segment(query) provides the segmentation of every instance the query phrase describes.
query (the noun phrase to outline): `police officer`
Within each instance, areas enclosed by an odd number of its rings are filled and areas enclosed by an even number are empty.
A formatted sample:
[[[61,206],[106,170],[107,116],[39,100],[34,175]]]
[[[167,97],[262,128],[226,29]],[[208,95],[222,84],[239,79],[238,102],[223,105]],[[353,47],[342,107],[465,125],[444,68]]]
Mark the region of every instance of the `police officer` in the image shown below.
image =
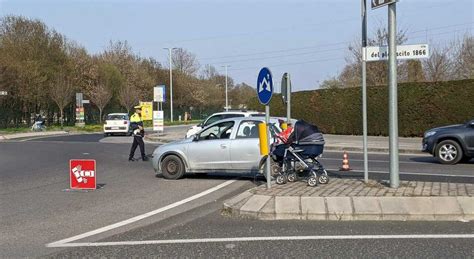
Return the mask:
[[[148,159],[146,155],[145,154],[145,149],[143,140],[144,134],[144,129],[143,122],[141,116],[141,106],[135,106],[135,113],[131,116],[130,121],[130,126],[132,130],[133,134],[133,143],[131,148],[129,157],[129,161],[134,161],[138,160],[134,158],[135,151],[138,145],[140,147],[140,151],[141,155],[143,161],[148,161]]]

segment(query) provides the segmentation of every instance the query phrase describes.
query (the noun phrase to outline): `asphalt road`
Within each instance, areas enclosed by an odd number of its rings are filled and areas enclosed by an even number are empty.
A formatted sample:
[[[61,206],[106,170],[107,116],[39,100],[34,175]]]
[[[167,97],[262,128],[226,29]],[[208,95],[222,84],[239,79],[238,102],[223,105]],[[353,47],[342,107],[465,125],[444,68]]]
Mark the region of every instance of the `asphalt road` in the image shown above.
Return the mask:
[[[156,177],[149,162],[127,162],[130,141],[127,137],[111,137],[104,139],[100,133],[68,136],[28,139],[0,143],[1,209],[0,257],[131,257],[178,257],[315,257],[319,256],[344,257],[373,257],[390,256],[423,257],[461,257],[472,256],[472,238],[444,238],[408,237],[393,239],[382,239],[377,235],[448,234],[473,234],[474,224],[459,222],[342,222],[260,221],[229,218],[221,215],[222,201],[258,184],[251,176],[213,174],[209,175],[190,175],[180,181],[169,181]],[[401,171],[415,174],[425,180],[436,179],[432,174],[457,174],[465,177],[453,177],[445,176],[448,180],[469,181],[474,174],[474,163],[464,164],[452,167],[436,164],[430,157],[416,156],[401,156]],[[68,162],[70,158],[92,158],[97,160],[97,172],[100,189],[88,192],[69,191]],[[321,240],[259,241],[251,237],[309,236],[323,236],[328,235],[349,235],[345,240],[325,239]],[[370,155],[371,170],[382,171],[371,175],[381,177],[388,168],[387,155]],[[340,166],[341,154],[336,152],[326,152],[322,161],[327,167],[336,169]],[[50,243],[102,228],[107,228],[65,243],[65,247],[57,248],[45,247]],[[359,169],[361,164],[358,154],[350,154],[352,168]],[[156,244],[122,243],[141,240],[159,240]],[[218,242],[214,238],[230,238],[249,237],[247,241],[225,239]],[[159,244],[162,240],[179,239],[168,244]],[[98,246],[97,242],[116,242],[111,245]],[[147,153],[151,153],[155,146],[147,144]],[[198,242],[180,241],[194,237]],[[362,239],[353,235],[374,235]],[[68,244],[76,244],[80,246],[68,248]],[[84,242],[93,246],[81,247]],[[141,215],[140,220],[129,220]],[[111,225],[118,222],[123,222],[118,226]]]

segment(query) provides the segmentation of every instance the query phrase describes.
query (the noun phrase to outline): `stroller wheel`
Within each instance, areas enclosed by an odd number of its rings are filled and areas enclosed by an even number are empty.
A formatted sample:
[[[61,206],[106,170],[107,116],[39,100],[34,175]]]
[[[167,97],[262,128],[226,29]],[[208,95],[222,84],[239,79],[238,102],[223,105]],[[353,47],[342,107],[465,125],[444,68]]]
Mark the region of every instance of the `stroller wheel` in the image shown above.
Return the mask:
[[[320,175],[318,178],[318,182],[321,184],[328,184],[329,180],[329,177],[326,175]]]
[[[278,175],[276,178],[276,183],[280,185],[285,184],[287,181],[287,177],[284,175]]]
[[[278,175],[282,172],[282,168],[276,163],[272,162],[271,165],[271,176],[274,177]]]
[[[297,176],[296,173],[292,173],[288,174],[287,178],[289,182],[294,182],[297,180]]]
[[[313,187],[317,185],[318,181],[316,178],[317,177],[312,176],[308,178],[307,182],[309,186]]]

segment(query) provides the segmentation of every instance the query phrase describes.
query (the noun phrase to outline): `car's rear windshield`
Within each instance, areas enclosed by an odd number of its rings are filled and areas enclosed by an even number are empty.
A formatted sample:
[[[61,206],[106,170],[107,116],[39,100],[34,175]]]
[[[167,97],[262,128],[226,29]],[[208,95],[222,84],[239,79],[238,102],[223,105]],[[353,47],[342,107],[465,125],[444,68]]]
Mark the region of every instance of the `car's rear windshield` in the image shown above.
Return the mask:
[[[128,120],[128,115],[108,115],[107,118],[107,120]]]

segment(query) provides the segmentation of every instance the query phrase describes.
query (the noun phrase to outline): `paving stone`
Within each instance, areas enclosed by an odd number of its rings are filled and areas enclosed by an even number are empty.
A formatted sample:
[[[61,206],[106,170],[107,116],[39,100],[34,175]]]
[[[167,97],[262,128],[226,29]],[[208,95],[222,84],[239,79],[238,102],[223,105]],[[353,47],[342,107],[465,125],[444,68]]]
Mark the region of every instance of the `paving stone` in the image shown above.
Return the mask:
[[[281,197],[277,196],[276,198],[275,196],[275,207],[276,219],[301,219],[300,202],[300,197],[294,197],[296,196],[288,197]]]
[[[352,198],[354,209],[354,219],[361,220],[378,220],[382,219],[382,213],[378,198],[376,197],[354,197]]]
[[[351,199],[350,197],[326,197],[326,203],[328,211],[328,219],[331,220],[352,220],[353,218],[353,208],[352,204]]]
[[[321,197],[301,197],[301,201],[302,217],[303,219],[314,220],[326,220],[327,218],[327,210],[325,200],[325,198]]]

